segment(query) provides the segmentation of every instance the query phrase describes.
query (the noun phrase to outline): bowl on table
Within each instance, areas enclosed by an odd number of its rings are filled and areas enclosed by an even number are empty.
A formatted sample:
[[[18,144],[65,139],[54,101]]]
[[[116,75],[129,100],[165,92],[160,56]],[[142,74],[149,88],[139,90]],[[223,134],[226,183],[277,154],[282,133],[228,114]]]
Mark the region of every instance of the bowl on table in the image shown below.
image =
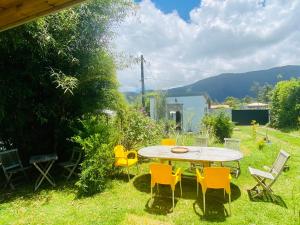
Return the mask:
[[[174,147],[172,147],[171,150],[172,153],[185,153],[189,151],[190,150],[186,147],[178,146]]]

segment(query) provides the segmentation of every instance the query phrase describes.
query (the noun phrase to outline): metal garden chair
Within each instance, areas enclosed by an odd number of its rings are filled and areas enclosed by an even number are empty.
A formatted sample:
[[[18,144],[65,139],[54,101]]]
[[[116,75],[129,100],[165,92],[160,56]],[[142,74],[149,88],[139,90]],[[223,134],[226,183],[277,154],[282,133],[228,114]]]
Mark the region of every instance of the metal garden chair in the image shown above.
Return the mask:
[[[240,139],[230,138],[224,138],[224,147],[226,148],[235,150],[240,151]],[[231,173],[234,173],[237,178],[240,175],[241,171],[240,166],[240,162],[238,161],[233,161],[235,162],[227,163],[222,163],[222,166],[225,166],[230,167],[231,171]]]
[[[200,137],[196,137],[195,140],[194,145],[200,147],[208,147],[208,145],[209,137],[207,136],[202,136]],[[203,162],[201,163],[191,163],[191,165],[190,170],[194,170],[197,166],[199,166],[203,169],[205,167],[210,166],[210,162]]]
[[[204,147],[208,147],[208,143],[209,139],[207,136],[202,136],[204,137],[196,137],[195,140],[195,145],[197,146]]]
[[[0,152],[0,163],[4,173],[4,175],[6,179],[6,183],[4,187],[6,188],[9,184],[12,189],[16,189],[15,188],[12,182],[12,177],[16,174],[22,172],[25,177],[28,181],[28,177],[25,171],[25,170],[31,168],[29,167],[25,167],[23,166],[18,154],[18,150],[16,149],[11,149],[13,150],[8,150]]]
[[[71,155],[70,159],[67,161],[59,163],[60,166],[64,168],[67,172],[67,180],[69,180],[74,173],[77,167],[78,167],[82,157],[82,150],[79,148],[74,148]]]
[[[271,187],[276,181],[279,176],[282,172],[286,163],[290,157],[290,155],[281,149],[276,159],[271,168],[264,166],[264,167],[267,171],[268,172],[264,171],[250,167],[248,168],[251,175],[257,182],[257,183],[251,190],[257,192],[251,197],[255,197],[260,196],[264,194],[264,192],[268,192],[274,201],[274,195],[272,190]],[[261,189],[258,188],[261,187]]]

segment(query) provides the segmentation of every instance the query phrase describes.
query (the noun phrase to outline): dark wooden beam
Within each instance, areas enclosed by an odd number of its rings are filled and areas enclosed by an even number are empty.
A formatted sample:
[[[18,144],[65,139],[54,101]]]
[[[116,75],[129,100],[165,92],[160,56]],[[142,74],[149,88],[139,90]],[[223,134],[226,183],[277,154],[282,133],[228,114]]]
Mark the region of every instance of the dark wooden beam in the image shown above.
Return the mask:
[[[33,20],[42,16],[44,16],[55,12],[72,6],[79,3],[83,2],[85,0],[0,0],[0,32],[20,25]]]

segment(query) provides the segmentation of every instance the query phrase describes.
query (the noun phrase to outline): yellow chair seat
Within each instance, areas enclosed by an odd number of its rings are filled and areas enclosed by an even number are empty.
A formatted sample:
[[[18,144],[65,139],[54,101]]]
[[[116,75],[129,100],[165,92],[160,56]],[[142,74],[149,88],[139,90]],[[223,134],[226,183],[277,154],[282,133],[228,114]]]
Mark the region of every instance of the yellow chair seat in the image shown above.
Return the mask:
[[[116,160],[115,165],[116,166],[125,166],[123,167],[127,166],[131,166],[137,163],[138,159],[137,158],[131,159],[124,158],[120,158]]]

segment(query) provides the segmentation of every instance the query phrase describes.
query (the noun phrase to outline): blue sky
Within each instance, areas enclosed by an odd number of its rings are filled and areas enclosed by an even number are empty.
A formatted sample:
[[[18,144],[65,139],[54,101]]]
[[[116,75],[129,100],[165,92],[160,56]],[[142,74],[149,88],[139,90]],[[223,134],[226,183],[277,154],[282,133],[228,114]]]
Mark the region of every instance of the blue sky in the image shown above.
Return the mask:
[[[197,7],[199,7],[201,1],[199,0],[154,0],[152,1],[155,5],[155,6],[163,12],[166,13],[172,13],[175,9],[180,16],[180,17],[186,21],[188,21],[190,20],[189,13],[191,10]],[[135,2],[141,2],[141,0],[139,0]]]

